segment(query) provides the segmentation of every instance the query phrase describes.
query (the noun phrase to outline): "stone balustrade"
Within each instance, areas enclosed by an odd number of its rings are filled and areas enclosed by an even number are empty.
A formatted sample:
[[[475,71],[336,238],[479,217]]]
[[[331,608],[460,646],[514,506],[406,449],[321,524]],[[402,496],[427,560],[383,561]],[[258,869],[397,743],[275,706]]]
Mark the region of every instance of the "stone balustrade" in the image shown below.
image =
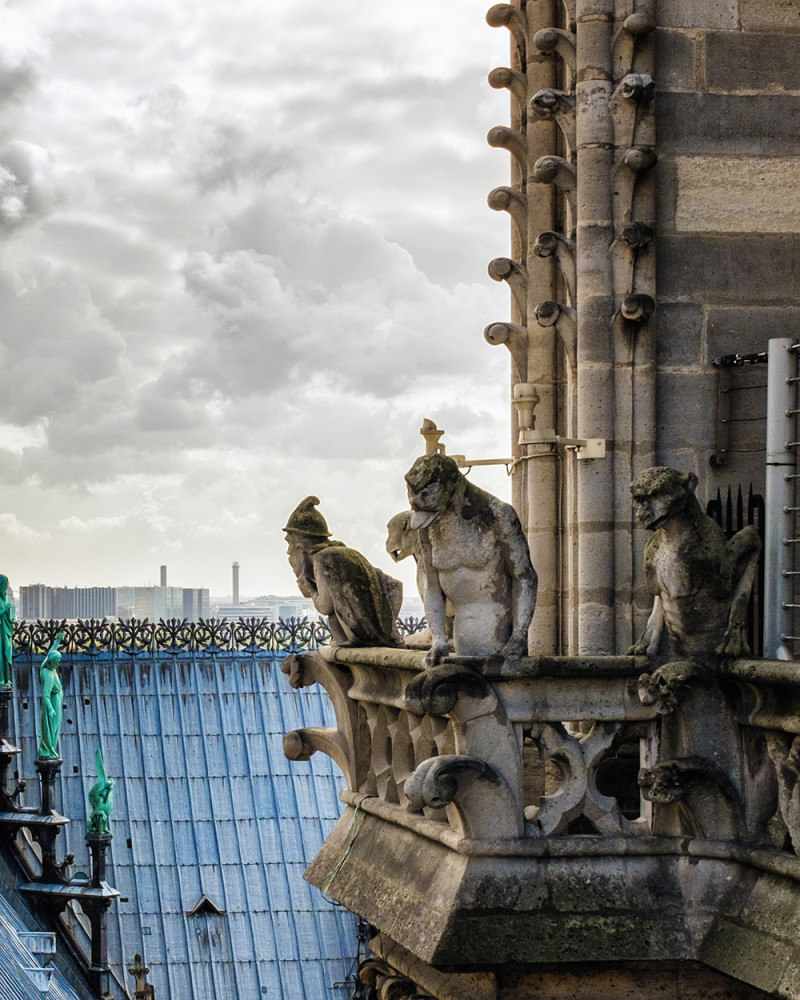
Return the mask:
[[[322,683],[336,708],[337,729],[302,729],[285,735],[286,756],[300,761],[321,750],[335,760],[343,772],[345,813],[306,873],[311,882],[380,929],[372,947],[376,955],[405,954],[433,969],[576,961],[699,961],[763,990],[763,946],[784,949],[786,962],[800,960],[796,936],[785,920],[786,908],[800,905],[800,679],[791,663],[736,660],[713,674],[694,674],[678,662],[649,675],[645,658],[620,656],[525,658],[513,669],[502,659],[451,658],[427,671],[418,650],[323,648],[316,652],[292,654],[282,664],[293,687]]]

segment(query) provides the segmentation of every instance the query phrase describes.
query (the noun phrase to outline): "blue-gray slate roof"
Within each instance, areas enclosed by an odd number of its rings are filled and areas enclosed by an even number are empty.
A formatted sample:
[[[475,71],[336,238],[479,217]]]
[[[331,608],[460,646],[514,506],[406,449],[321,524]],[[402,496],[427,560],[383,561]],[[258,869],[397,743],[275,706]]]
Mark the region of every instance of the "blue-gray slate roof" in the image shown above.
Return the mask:
[[[280,653],[254,652],[65,656],[60,664],[65,696],[60,752],[64,760],[56,808],[73,821],[60,839],[59,850],[77,855],[73,871],[90,871],[84,840],[88,791],[95,779],[95,750],[101,745],[107,774],[116,781],[107,881],[122,893],[109,912],[109,957],[119,981],[134,985],[126,968],[142,953],[158,1000],[298,1000],[344,1000],[352,991],[335,986],[353,975],[357,949],[355,917],[329,903],[301,877],[340,813],[341,774],[329,759],[317,753],[309,762],[289,764],[282,752],[282,735],[299,727],[335,724],[326,695],[319,688],[292,690],[279,669]],[[37,804],[34,764],[38,746],[39,658],[15,662],[14,734],[22,752],[21,775],[29,780],[28,804]]]
[[[4,1000],[41,1000],[45,997],[49,1000],[82,1000],[51,961],[51,955],[55,952],[56,944],[52,934],[31,932],[11,906],[0,893],[0,997]]]

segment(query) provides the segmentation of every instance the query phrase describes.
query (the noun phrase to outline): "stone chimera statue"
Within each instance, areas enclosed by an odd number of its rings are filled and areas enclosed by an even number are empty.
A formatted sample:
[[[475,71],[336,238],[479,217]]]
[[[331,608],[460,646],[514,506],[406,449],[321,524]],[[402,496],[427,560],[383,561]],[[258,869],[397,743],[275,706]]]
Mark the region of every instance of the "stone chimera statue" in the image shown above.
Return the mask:
[[[745,636],[745,616],[761,545],[756,529],[749,525],[727,541],[720,526],[702,510],[694,493],[698,478],[692,473],[683,474],[669,467],[656,467],[643,471],[631,484],[633,506],[640,523],[653,533],[645,546],[644,565],[648,589],[654,596],[653,609],[644,632],[630,653],[655,655],[664,624],[670,637],[673,657],[711,666],[717,656],[738,656],[748,651]]]
[[[371,564],[363,555],[340,542],[331,539],[325,519],[316,508],[320,501],[313,495],[304,499],[292,513],[285,527],[289,562],[295,574],[300,592],[313,600],[316,610],[328,618],[333,646],[403,646],[403,641],[397,630],[396,621],[402,601],[402,584]]]
[[[445,624],[445,606],[448,601],[454,611],[453,638],[456,655],[481,656],[500,654],[511,659],[527,654],[527,637],[536,602],[537,578],[517,514],[512,507],[466,480],[453,459],[434,453],[417,459],[405,477],[412,512],[410,527],[418,531],[418,556],[424,577],[423,601],[433,641],[426,663],[433,667],[448,651]]]

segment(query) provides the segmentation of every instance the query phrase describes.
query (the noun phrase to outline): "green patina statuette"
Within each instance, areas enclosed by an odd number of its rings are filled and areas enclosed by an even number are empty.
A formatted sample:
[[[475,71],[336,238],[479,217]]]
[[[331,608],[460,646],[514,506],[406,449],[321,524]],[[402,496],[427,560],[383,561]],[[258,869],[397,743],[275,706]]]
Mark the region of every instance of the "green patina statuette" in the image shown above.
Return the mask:
[[[101,835],[110,833],[110,816],[113,809],[113,794],[114,780],[107,777],[101,749],[98,745],[96,752],[96,760],[98,779],[87,794],[91,811],[87,826],[87,833]]]
[[[5,575],[0,575],[0,687],[12,687],[13,625],[15,618],[15,607],[7,595],[8,579]]]
[[[58,743],[63,717],[63,688],[58,670],[61,658],[58,648],[63,637],[63,632],[59,632],[40,666],[40,677],[42,685],[41,732],[39,747],[39,759],[59,759]]]

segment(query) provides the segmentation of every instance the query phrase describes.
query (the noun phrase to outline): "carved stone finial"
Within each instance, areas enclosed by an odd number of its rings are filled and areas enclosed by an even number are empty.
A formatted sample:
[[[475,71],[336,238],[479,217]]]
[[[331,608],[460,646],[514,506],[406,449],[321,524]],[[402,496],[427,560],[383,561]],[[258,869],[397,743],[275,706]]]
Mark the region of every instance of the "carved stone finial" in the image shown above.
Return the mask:
[[[141,955],[137,953],[134,958],[134,962],[128,969],[129,974],[134,977],[134,996],[135,1000],[154,1000],[155,994],[153,986],[146,981],[150,970],[144,963]]]

